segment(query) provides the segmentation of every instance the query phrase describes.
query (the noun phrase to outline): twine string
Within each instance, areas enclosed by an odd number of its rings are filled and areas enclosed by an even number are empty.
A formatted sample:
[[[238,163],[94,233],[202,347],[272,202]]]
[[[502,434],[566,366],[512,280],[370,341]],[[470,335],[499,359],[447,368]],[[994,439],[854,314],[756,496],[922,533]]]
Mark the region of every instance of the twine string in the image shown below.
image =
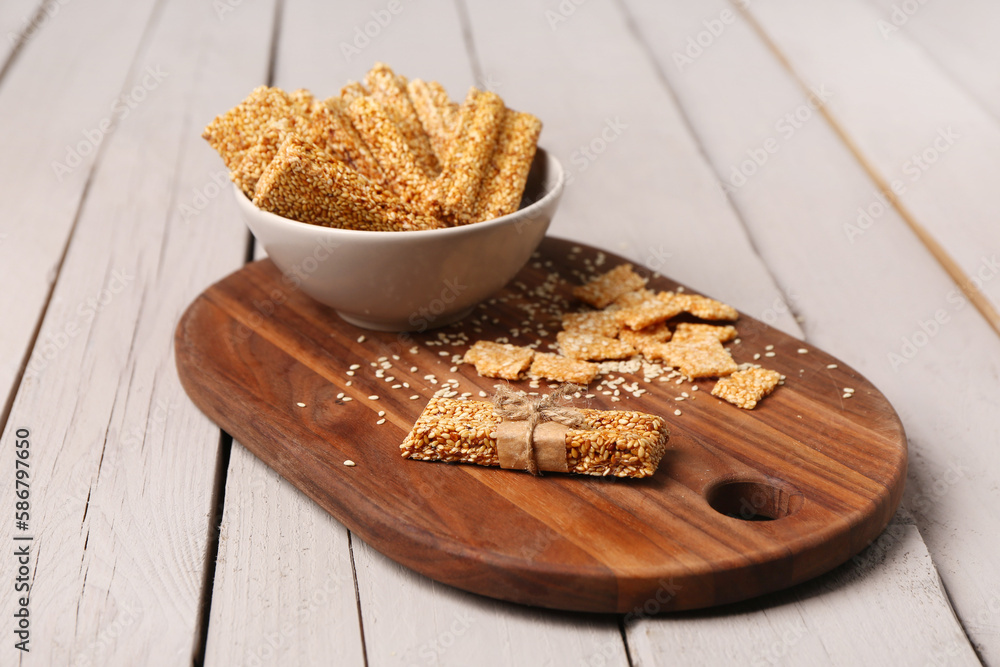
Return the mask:
[[[496,413],[502,420],[524,422],[526,427],[523,450],[528,472],[536,476],[540,476],[535,455],[534,430],[539,424],[545,422],[555,422],[571,428],[582,429],[589,428],[581,411],[569,405],[562,405],[569,395],[582,390],[578,385],[566,384],[545,396],[534,397],[512,389],[507,385],[498,384],[492,400]]]

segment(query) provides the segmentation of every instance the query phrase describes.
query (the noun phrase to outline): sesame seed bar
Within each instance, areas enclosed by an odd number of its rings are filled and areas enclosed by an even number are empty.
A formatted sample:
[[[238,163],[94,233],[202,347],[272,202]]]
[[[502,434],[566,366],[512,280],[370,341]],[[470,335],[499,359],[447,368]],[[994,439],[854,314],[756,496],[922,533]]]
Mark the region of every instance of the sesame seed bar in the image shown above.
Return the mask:
[[[479,340],[464,354],[464,362],[473,364],[480,376],[512,380],[517,380],[530,366],[535,353],[531,348],[521,347],[510,344],[502,344],[483,340]]]
[[[667,448],[668,432],[664,420],[660,417],[632,411],[605,411],[581,409],[588,429],[569,429],[565,437],[569,472],[586,475],[643,478],[654,474]],[[495,467],[499,466],[496,431],[500,421],[490,403],[479,401],[465,401],[436,397],[431,399],[400,446],[403,458],[426,461],[462,462]]]
[[[778,384],[781,378],[780,372],[767,369],[753,367],[737,371],[728,377],[720,379],[712,390],[712,395],[723,399],[732,404],[744,409],[753,409],[757,403],[772,392]]]
[[[621,326],[612,312],[604,311],[591,311],[578,313],[568,313],[562,316],[562,326],[565,331],[585,333],[590,333],[613,338],[618,336]]]
[[[572,359],[587,360],[597,360],[620,359],[631,357],[635,354],[635,349],[626,342],[613,338],[588,333],[564,331],[557,334],[557,341],[563,355]]]
[[[636,305],[626,307],[615,311],[616,318],[620,324],[634,330],[643,329],[671,318],[683,312],[684,302],[677,300],[672,292],[658,293],[654,298],[645,300]]]
[[[503,100],[493,92],[482,92],[471,89],[460,113],[459,124],[455,132],[448,162],[440,178],[440,199],[444,216],[454,224],[460,225],[474,222],[479,192],[493,156],[505,111]]]
[[[656,294],[654,291],[643,288],[622,294],[613,301],[609,308],[623,308],[638,305],[650,299],[655,298]]]
[[[402,231],[437,228],[442,225],[441,221],[420,214],[324,151],[293,136],[289,136],[285,141],[257,184],[253,203],[263,210],[303,222],[347,229],[378,231]]]
[[[738,320],[738,313],[733,307],[713,299],[698,295],[688,294],[678,294],[674,297],[682,304],[684,311],[701,319],[712,320]]]
[[[531,165],[535,155],[542,124],[538,118],[528,113],[512,111],[508,109],[504,115],[494,151],[480,190],[474,220],[482,221],[514,213],[519,207]]]
[[[202,136],[221,156],[227,168],[233,173],[240,168],[247,152],[259,143],[262,137],[275,146],[280,144],[287,127],[278,125],[279,121],[290,120],[295,116],[290,97],[280,89],[262,86],[253,90],[249,96],[233,108],[217,117],[204,129]],[[248,196],[252,196],[255,179],[251,184],[234,179]],[[262,172],[264,164],[258,167],[247,166],[246,173]]]
[[[366,144],[385,175],[391,191],[399,198],[414,206],[423,213],[434,216],[431,181],[417,163],[417,159],[399,128],[389,117],[381,105],[369,96],[355,98],[347,107],[352,124]]]
[[[572,293],[575,297],[597,308],[604,308],[624,294],[643,288],[646,284],[646,280],[634,272],[632,265],[627,263],[618,266],[604,274],[595,278],[584,285],[575,287]]]
[[[401,132],[414,156],[416,161],[427,177],[432,178],[437,176],[441,171],[439,163],[431,145],[430,139],[424,130],[408,91],[405,79],[396,76],[392,69],[384,63],[377,63],[366,75],[366,83],[372,98],[381,104],[383,109]]]
[[[451,140],[458,116],[457,108],[451,101],[441,85],[436,82],[424,82],[418,78],[407,83],[407,91],[424,130],[427,134],[438,161],[442,165],[446,164]]]
[[[737,337],[737,331],[735,327],[731,325],[722,326],[699,323],[693,323],[683,322],[677,324],[673,336],[673,341],[684,341],[705,336],[716,338],[721,342],[727,342]]]
[[[532,376],[560,382],[572,383],[582,385],[587,385],[595,379],[599,370],[599,365],[587,361],[571,359],[554,354],[537,352],[534,356],[529,372]]]
[[[706,337],[681,341],[672,340],[666,343],[650,344],[645,347],[643,352],[646,357],[655,360],[661,360],[667,365],[678,368],[680,372],[689,378],[711,377],[728,375],[736,371],[738,367],[730,354],[718,339]]]

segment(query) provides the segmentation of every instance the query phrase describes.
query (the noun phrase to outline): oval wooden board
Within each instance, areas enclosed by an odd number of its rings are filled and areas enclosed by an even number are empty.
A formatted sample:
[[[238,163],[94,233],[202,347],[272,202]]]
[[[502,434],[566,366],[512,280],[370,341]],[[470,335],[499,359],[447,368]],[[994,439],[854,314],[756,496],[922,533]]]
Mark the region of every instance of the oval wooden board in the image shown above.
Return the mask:
[[[637,399],[625,390],[617,403],[599,392],[587,405],[601,409],[633,409],[666,416],[671,430],[669,449],[656,475],[643,481],[550,474],[535,479],[526,473],[474,466],[412,461],[400,458],[399,445],[429,399],[447,378],[459,379],[458,392],[491,393],[496,380],[479,377],[471,366],[453,364],[468,346],[432,343],[462,331],[472,340],[505,337],[523,344],[536,341],[536,331],[525,332],[524,295],[558,271],[556,297],[570,300],[570,291],[597,261],[602,272],[625,260],[587,247],[547,237],[529,265],[496,298],[456,325],[415,335],[361,331],[294,288],[269,260],[256,261],[207,289],[190,306],[176,329],[176,363],[185,390],[205,414],[378,551],[428,577],[472,592],[521,603],[596,613],[690,609],[736,601],[790,586],[832,569],[868,545],[887,524],[901,499],[907,459],[904,430],[888,402],[865,378],[830,356],[745,315],[737,323],[741,342],[731,347],[738,363],[761,353],[763,365],[787,375],[787,382],[750,412],[711,397],[712,380],[678,384],[625,376],[649,391]],[[678,283],[653,275],[650,287],[675,290]],[[382,359],[393,365],[378,377],[371,363]],[[559,328],[552,320],[542,350]],[[783,517],[771,521],[743,520],[769,514]],[[854,387],[854,398],[842,398],[843,387]],[[766,345],[773,345],[774,357],[764,357]],[[684,390],[695,399],[675,400]],[[432,318],[435,303],[421,317]],[[727,514],[712,509],[709,498]]]

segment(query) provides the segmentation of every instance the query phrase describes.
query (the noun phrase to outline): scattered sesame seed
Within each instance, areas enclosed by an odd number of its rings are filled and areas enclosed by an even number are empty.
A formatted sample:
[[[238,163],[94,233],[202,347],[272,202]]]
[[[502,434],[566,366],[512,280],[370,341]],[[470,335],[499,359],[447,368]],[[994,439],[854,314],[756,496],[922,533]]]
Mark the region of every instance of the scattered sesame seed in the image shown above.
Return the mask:
[[[674,401],[681,401],[685,400],[683,396],[682,396],[675,397]]]
[[[388,376],[390,377],[385,378],[385,382],[389,383],[394,381],[396,379],[392,376]]]
[[[770,345],[770,344],[766,346],[765,345],[765,350],[769,351],[774,349],[774,345]]]
[[[360,343],[361,343],[365,342],[366,338],[364,335],[362,335],[357,338],[357,342]]]
[[[400,384],[395,384],[390,387],[393,389],[398,389],[402,387],[402,385]]]
[[[344,402],[348,402],[354,400],[350,397],[344,397],[343,400]]]
[[[776,353],[772,352],[766,352],[764,356],[767,357],[774,357]]]
[[[383,424],[387,421],[386,420],[385,418],[380,418],[382,419],[377,420],[376,424],[379,425]]]
[[[348,467],[352,467],[356,466],[355,462],[352,460],[348,459],[344,461],[344,465]]]
[[[753,357],[754,360],[759,360],[761,357],[760,353],[755,353]]]
[[[419,395],[412,395],[411,397],[410,395],[410,400],[415,400],[419,398]]]
[[[370,400],[379,400],[379,396],[377,395],[371,395],[367,397]]]
[[[346,371],[346,375],[350,376],[354,376],[355,374],[355,372],[351,370]]]
[[[829,364],[825,367],[828,369],[834,369],[838,368],[838,365],[836,364]]]
[[[345,396],[344,392],[341,392],[337,394],[336,398],[339,399],[343,398]]]
[[[378,416],[381,417],[385,416],[386,412],[383,410],[378,412]]]
[[[681,410],[677,409],[675,409],[674,414],[677,416],[681,416],[682,414]]]
[[[796,351],[800,354],[805,354],[809,352],[809,350],[805,348],[800,348]]]
[[[353,381],[347,381],[345,384],[345,386],[349,387],[351,386]]]
[[[356,370],[360,368],[360,365],[358,364],[353,364],[348,368],[351,370]]]
[[[296,405],[299,407],[306,407],[306,404],[301,402],[297,402]]]

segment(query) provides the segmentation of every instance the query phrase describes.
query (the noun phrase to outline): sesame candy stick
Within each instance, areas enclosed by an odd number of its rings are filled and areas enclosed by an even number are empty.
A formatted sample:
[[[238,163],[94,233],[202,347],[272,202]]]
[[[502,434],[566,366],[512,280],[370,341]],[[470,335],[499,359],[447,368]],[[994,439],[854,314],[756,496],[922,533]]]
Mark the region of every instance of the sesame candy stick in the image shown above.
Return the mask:
[[[528,113],[506,110],[494,153],[481,190],[478,196],[477,209],[474,217],[476,221],[488,220],[515,212],[519,206],[532,162],[534,158],[542,125],[538,118]]]
[[[390,189],[401,199],[413,205],[422,212],[428,214],[432,213],[433,188],[429,179],[418,165],[414,154],[399,129],[378,103],[369,97],[358,97],[348,105],[348,111],[353,125],[367,145],[378,162],[390,185]]]
[[[257,184],[254,204],[263,210],[303,222],[347,229],[378,231],[401,231],[436,228],[442,225],[439,221],[419,214],[374,183],[369,181],[346,165],[325,153],[320,149],[289,135]]]
[[[478,194],[495,149],[505,110],[502,100],[494,93],[473,91],[469,95],[460,115],[460,123],[453,140],[449,161],[441,178],[444,190],[442,203],[444,214],[456,224],[467,224],[474,219]]]
[[[327,129],[326,144],[335,148],[347,163],[368,179],[386,188],[387,183],[377,161],[352,124],[346,109],[347,102],[341,97],[332,97],[322,102],[327,111],[318,111],[313,114]]]
[[[253,90],[248,97],[235,107],[214,119],[204,130],[202,136],[220,154],[229,170],[236,170],[240,165],[246,152],[257,143],[261,136],[271,136],[276,143],[280,143],[280,130],[273,127],[275,122],[292,117],[294,112],[288,95],[279,89],[262,86]]]
[[[447,160],[449,147],[458,115],[457,110],[442,87],[435,82],[425,82],[419,79],[408,82],[407,91],[424,130],[429,137],[431,145],[440,164],[444,165]]]
[[[405,79],[395,75],[391,68],[383,63],[378,63],[366,74],[366,81],[372,98],[381,104],[384,111],[399,129],[414,155],[417,163],[428,177],[436,177],[440,172],[440,167],[429,138],[422,125],[409,94]]]

